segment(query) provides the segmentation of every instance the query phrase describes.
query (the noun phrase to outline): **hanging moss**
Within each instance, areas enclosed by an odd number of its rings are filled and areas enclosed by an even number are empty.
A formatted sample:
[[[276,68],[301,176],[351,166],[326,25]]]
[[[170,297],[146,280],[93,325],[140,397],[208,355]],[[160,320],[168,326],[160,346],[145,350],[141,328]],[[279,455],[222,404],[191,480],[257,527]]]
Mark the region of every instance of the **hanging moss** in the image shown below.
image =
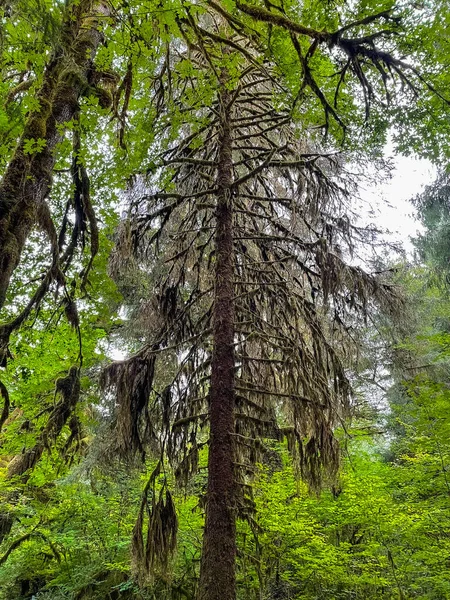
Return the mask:
[[[36,444],[31,448],[16,456],[12,459],[8,466],[8,478],[25,475],[27,471],[33,468],[40,459],[45,449],[50,451],[53,443],[57,438],[61,432],[64,426],[73,413],[78,403],[80,395],[80,385],[79,368],[74,366],[70,368],[66,377],[62,377],[57,380],[55,384],[55,396],[59,395],[60,399],[56,404],[49,416],[48,421],[38,437]]]
[[[131,551],[132,563],[132,568],[135,576],[142,585],[152,580],[156,574],[165,577],[168,572],[169,562],[175,551],[178,528],[178,521],[172,495],[164,485],[159,494],[154,487],[156,469],[144,489],[140,508],[137,520],[133,530]],[[149,488],[152,483],[151,500],[149,500]],[[146,515],[147,517],[147,527],[145,528]],[[146,535],[143,534],[146,528]]]
[[[125,361],[113,363],[102,373],[101,384],[104,389],[115,391],[117,399],[117,409],[115,427],[115,445],[118,452],[124,454],[139,452],[144,454],[143,438],[147,414],[146,409],[152,388],[155,369],[155,355],[151,353],[143,353]]]

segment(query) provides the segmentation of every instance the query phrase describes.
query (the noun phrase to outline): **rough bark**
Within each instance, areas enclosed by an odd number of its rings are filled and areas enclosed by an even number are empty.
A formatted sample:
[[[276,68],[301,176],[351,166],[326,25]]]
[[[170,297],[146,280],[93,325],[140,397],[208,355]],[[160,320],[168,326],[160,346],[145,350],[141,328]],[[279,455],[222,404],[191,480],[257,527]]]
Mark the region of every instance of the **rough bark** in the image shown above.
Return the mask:
[[[85,0],[69,8],[66,20],[61,33],[61,38],[45,71],[42,84],[37,96],[39,108],[30,113],[21,138],[0,184],[0,310],[4,304],[11,277],[19,262],[24,245],[32,229],[39,222],[45,230],[45,212],[43,205],[52,185],[52,172],[56,159],[56,146],[61,141],[64,124],[71,120],[79,108],[79,99],[89,86],[89,79],[93,57],[102,39],[98,18],[108,16],[109,8],[104,3]],[[45,146],[40,152],[28,154],[23,150],[28,139],[45,140]]]
[[[213,319],[213,345],[210,393],[210,432],[206,513],[199,587],[198,600],[235,600],[236,514],[236,487],[234,469],[234,439],[235,367],[234,354],[233,223],[233,213],[231,189],[232,179],[232,143],[230,93],[223,87],[220,97],[221,128],[218,161],[218,187],[216,221],[216,254],[215,293]]]

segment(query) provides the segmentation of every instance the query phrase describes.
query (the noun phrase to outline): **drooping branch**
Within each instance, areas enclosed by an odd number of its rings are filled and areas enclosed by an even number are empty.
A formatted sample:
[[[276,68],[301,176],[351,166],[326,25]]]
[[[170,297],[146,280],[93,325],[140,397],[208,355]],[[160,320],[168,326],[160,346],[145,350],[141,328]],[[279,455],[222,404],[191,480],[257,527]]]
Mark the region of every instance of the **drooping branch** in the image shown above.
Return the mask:
[[[160,570],[163,574],[167,571],[168,563],[176,548],[178,521],[172,496],[165,482],[159,491],[156,488],[156,480],[162,471],[162,461],[159,460],[149,479],[144,487],[141,498],[141,503],[137,519],[133,530],[132,543],[132,568],[139,581],[144,584],[154,576],[156,570]],[[144,536],[144,525],[147,516],[147,528]]]
[[[333,117],[337,124],[345,130],[345,125],[342,118],[336,111],[339,91],[347,74],[352,72],[363,92],[366,120],[369,116],[372,102],[376,99],[375,89],[369,77],[375,71],[379,75],[387,103],[391,101],[391,94],[388,88],[388,81],[397,79],[414,94],[418,95],[420,90],[415,80],[449,105],[450,100],[437,90],[414,65],[396,57],[394,53],[377,46],[376,42],[382,38],[388,39],[398,34],[402,18],[394,15],[392,10],[384,10],[346,24],[335,32],[319,31],[306,27],[287,16],[282,9],[273,5],[267,8],[247,4],[238,0],[235,6],[242,12],[258,22],[266,23],[283,29],[288,32],[300,62],[302,79],[297,98],[302,96],[305,87],[309,87],[323,106],[325,117],[325,134],[329,127],[329,116]],[[324,92],[314,77],[310,61],[319,46],[329,50],[337,49],[344,55],[344,63],[338,71],[338,81],[335,89],[334,106],[328,101]],[[383,28],[371,33],[349,37],[343,36],[350,31],[379,22],[383,20],[390,24],[390,28]],[[313,39],[308,52],[304,55],[301,49],[299,37],[305,37]]]

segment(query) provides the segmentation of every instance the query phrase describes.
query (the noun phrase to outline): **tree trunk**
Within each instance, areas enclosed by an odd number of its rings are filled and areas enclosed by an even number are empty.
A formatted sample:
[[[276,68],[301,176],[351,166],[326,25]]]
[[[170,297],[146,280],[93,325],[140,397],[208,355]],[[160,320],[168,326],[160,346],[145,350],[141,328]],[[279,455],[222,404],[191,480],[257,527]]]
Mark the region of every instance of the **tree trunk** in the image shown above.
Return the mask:
[[[78,109],[79,98],[89,85],[88,77],[94,55],[102,39],[99,29],[99,16],[108,16],[109,8],[104,3],[85,0],[70,7],[61,34],[61,39],[44,73],[42,85],[37,95],[39,108],[31,112],[11,161],[0,184],[0,310],[4,304],[11,276],[18,265],[24,245],[33,227],[40,221],[45,230],[43,204],[51,189],[52,173],[56,159],[56,146],[62,140],[61,126],[72,119]],[[24,144],[31,139],[45,141],[45,145],[40,151],[29,154],[24,151]]]
[[[236,517],[236,487],[234,469],[234,431],[235,427],[234,406],[235,399],[234,320],[234,296],[233,273],[234,269],[233,246],[233,212],[231,192],[232,176],[232,143],[230,93],[223,85],[219,100],[221,123],[218,162],[218,188],[216,218],[216,256],[215,289],[213,316],[213,345],[210,392],[210,432],[206,513],[198,596],[198,600],[235,600]]]

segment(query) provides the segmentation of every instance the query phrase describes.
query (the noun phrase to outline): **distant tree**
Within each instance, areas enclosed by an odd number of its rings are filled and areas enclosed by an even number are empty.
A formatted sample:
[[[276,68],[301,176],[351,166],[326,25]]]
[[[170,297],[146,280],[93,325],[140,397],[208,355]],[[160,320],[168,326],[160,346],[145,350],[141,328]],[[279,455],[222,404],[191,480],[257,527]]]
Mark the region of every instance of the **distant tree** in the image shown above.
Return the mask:
[[[450,177],[445,173],[441,173],[433,184],[426,186],[425,190],[413,200],[417,211],[417,215],[425,229],[415,238],[414,243],[419,252],[419,257],[432,267],[436,275],[448,284],[450,280]]]

